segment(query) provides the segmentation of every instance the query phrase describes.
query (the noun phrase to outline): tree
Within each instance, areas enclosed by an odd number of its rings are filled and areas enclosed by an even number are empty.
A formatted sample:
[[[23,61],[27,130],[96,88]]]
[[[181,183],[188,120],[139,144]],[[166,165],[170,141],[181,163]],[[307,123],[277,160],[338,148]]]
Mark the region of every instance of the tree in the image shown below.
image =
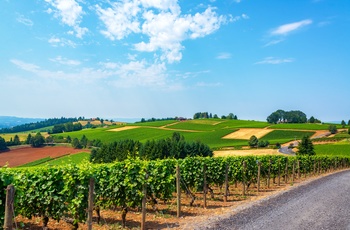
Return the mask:
[[[86,148],[88,140],[86,136],[84,134],[80,140],[80,145],[84,148]]]
[[[315,119],[312,115],[309,120],[309,123],[315,123]]]
[[[234,119],[234,114],[233,113],[229,113],[229,116],[228,114],[227,119],[232,119],[230,120]]]
[[[348,129],[348,133],[350,136],[350,126]]]
[[[73,139],[71,144],[73,148],[78,149],[82,148],[82,147],[78,139],[76,138]]]
[[[21,145],[21,143],[18,135],[15,135],[13,141],[13,145]]]
[[[214,114],[213,118],[216,119],[218,119],[219,118],[217,114]],[[350,121],[350,120],[349,119],[349,121]]]
[[[66,142],[69,143],[71,143],[72,140],[70,136],[68,135],[66,138]]]
[[[47,141],[45,142],[49,145],[53,145],[54,141],[54,138],[50,135],[51,136],[47,136],[45,141]]]
[[[336,134],[337,133],[337,129],[336,125],[330,125],[329,128],[329,132],[330,130],[331,134]]]
[[[6,142],[4,138],[0,137],[0,151],[8,149],[7,148]]]
[[[346,125],[345,121],[343,119],[341,122],[342,127],[343,129]]]
[[[45,139],[44,138],[39,131],[31,140],[31,143],[30,143],[32,147],[40,147],[45,143]]]
[[[32,135],[29,133],[26,139],[25,144],[31,144],[32,139]]]
[[[252,136],[251,136],[248,143],[250,147],[257,147],[259,142],[258,138],[254,135]]]
[[[304,136],[301,141],[301,142],[298,147],[297,155],[310,155],[308,156],[314,155],[316,154],[314,150],[314,147],[312,142],[309,136]]]
[[[350,121],[349,119],[347,125],[350,126]]]

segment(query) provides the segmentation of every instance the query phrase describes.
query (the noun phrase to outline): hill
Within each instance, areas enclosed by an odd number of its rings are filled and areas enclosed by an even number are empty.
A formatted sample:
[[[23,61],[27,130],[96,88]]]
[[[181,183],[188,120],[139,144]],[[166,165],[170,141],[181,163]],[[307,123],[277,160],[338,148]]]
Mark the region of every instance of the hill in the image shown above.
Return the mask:
[[[24,118],[12,116],[0,116],[0,129],[3,128],[9,128],[25,124],[29,123],[33,123],[45,120],[46,119],[38,118]]]

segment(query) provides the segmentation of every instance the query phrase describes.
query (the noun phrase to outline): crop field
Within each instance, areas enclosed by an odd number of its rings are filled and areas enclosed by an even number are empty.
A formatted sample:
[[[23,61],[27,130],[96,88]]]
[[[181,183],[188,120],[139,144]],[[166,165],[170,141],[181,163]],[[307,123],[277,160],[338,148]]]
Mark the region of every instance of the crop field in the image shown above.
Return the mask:
[[[330,124],[312,124],[306,123],[308,124],[278,124],[269,126],[270,129],[287,129],[312,130],[328,130]],[[339,130],[341,127],[341,125],[336,125]]]
[[[295,131],[289,130],[291,131],[285,130],[274,130],[263,137],[261,140],[266,140],[270,142],[270,144],[283,143],[291,141],[296,139],[299,140],[303,138],[301,137],[308,135],[308,136],[312,136],[315,132],[301,131]]]
[[[223,137],[225,139],[242,139],[249,140],[251,136],[255,136],[258,138],[260,138],[273,131],[269,129],[239,129],[239,130],[229,134]]]
[[[86,152],[82,152],[80,153],[70,154],[55,158],[51,157],[47,157],[31,162],[25,164],[17,167],[22,167],[51,166],[57,166],[69,164],[73,164],[76,165],[81,163],[85,161],[89,161],[90,155],[91,154]]]
[[[14,133],[4,134],[0,134],[1,137],[5,139],[5,141],[10,141],[12,137],[13,140],[15,136],[15,135],[19,135],[18,136],[20,140],[20,141],[24,141],[26,140],[29,133],[31,133],[32,136],[35,136],[36,133],[35,132],[31,132],[25,133],[26,132],[22,132],[20,133]],[[44,133],[43,135],[45,135]]]
[[[339,156],[350,156],[350,142],[348,141],[344,141],[342,142],[331,144],[317,145],[313,146],[316,148],[314,148],[317,155]]]
[[[165,126],[173,123],[177,123],[179,121],[173,120],[165,120],[161,121],[147,122],[138,122],[130,124],[127,125],[139,126],[143,126],[160,127]]]

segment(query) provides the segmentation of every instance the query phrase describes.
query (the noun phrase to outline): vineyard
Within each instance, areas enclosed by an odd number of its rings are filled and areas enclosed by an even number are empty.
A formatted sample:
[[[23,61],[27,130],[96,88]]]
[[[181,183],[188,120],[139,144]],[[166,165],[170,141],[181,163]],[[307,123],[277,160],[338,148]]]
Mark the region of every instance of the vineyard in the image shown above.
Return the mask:
[[[21,215],[27,217],[40,216],[46,220],[50,218],[55,220],[68,219],[77,227],[79,223],[86,222],[87,217],[90,177],[95,181],[94,190],[95,200],[94,207],[100,209],[118,208],[122,210],[123,223],[125,224],[127,210],[131,208],[140,208],[147,188],[147,200],[154,204],[161,201],[168,202],[178,194],[176,188],[176,168],[179,167],[180,175],[178,182],[182,192],[193,197],[194,202],[196,193],[213,192],[212,187],[219,188],[221,192],[220,199],[229,199],[230,186],[241,184],[243,188],[243,195],[247,189],[259,188],[261,181],[265,180],[267,187],[270,183],[270,179],[279,184],[281,179],[292,181],[302,175],[317,174],[331,170],[350,166],[350,157],[321,157],[317,156],[309,157],[259,156],[250,156],[248,157],[204,158],[187,158],[182,160],[134,161],[127,160],[123,162],[96,165],[88,163],[80,165],[70,165],[62,167],[43,167],[15,169],[5,168],[0,169],[0,185],[1,189],[0,198],[1,209],[0,214],[2,221],[4,216],[6,189],[8,185],[13,184],[16,191],[13,206],[15,215]]]

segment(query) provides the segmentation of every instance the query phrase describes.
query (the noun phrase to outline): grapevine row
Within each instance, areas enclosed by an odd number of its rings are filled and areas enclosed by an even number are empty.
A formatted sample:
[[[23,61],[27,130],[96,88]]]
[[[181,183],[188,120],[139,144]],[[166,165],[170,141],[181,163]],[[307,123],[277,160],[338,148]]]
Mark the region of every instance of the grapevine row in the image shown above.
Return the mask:
[[[293,167],[300,165],[297,169],[303,174],[314,173],[316,165],[321,171],[326,171],[332,168],[350,167],[350,157],[323,157],[313,156],[307,157],[261,156],[209,158],[198,157],[179,160],[170,159],[153,161],[130,160],[109,164],[92,164],[87,162],[80,165],[70,165],[48,168],[44,167],[15,169],[5,168],[0,168],[0,219],[4,218],[5,189],[7,185],[14,184],[16,191],[14,205],[16,215],[20,214],[27,217],[38,216],[59,220],[68,217],[74,220],[75,224],[85,222],[88,202],[89,180],[94,177],[95,183],[95,205],[102,208],[119,207],[123,208],[134,207],[140,207],[143,197],[143,185],[147,185],[147,194],[153,199],[165,201],[171,199],[176,192],[175,179],[177,164],[181,171],[182,187],[194,192],[203,190],[203,169],[206,165],[206,181],[209,186],[224,186],[226,167],[229,166],[228,178],[230,182],[256,182],[258,167],[257,162],[261,163],[261,178],[283,176],[292,173]],[[242,162],[246,162],[247,167],[244,171]]]

